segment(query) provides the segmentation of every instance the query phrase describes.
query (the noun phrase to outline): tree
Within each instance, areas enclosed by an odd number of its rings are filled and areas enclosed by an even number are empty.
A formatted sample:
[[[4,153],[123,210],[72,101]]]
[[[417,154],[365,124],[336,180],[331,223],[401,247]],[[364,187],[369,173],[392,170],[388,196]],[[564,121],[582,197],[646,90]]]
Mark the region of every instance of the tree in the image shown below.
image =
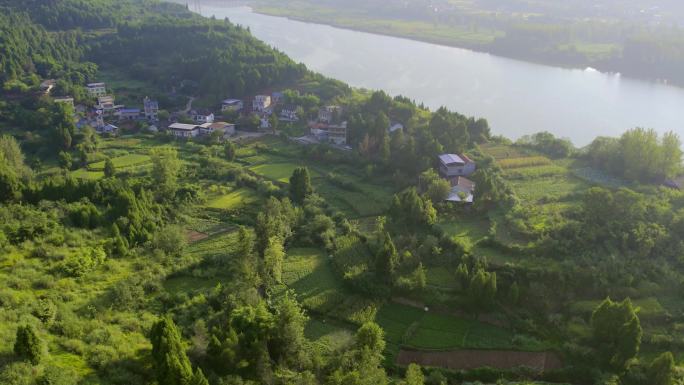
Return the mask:
[[[422,371],[419,365],[415,364],[416,363],[411,363],[408,367],[405,375],[405,379],[403,383],[405,385],[424,385],[425,379]]]
[[[264,250],[263,265],[263,271],[264,269],[263,278],[264,282],[274,285],[282,282],[282,270],[285,254],[283,243],[278,237],[274,236],[268,240],[268,244]]]
[[[209,382],[202,371],[199,367],[197,367],[189,383],[189,385],[209,385]]]
[[[275,347],[275,358],[279,361],[287,363],[289,365],[302,365],[306,359],[303,355],[305,354],[305,345],[307,341],[304,332],[308,318],[299,304],[291,293],[287,293],[278,299],[278,301],[275,306],[275,315],[276,319],[275,330],[275,340],[273,344]]]
[[[160,198],[169,199],[173,197],[178,186],[177,183],[178,174],[181,168],[181,164],[178,158],[177,151],[173,148],[165,147],[151,149],[151,154],[153,167],[151,175],[156,185]]]
[[[111,158],[107,158],[105,161],[104,168],[104,174],[106,178],[110,178],[114,176],[116,172],[115,166]]]
[[[231,162],[235,160],[236,156],[236,148],[234,143],[230,141],[229,141],[225,143],[224,148],[224,155],[226,159],[226,160],[231,161]]]
[[[65,170],[70,170],[72,166],[72,157],[70,153],[65,151],[60,151],[59,156],[59,166]]]
[[[5,202],[17,200],[21,197],[21,191],[23,186],[19,177],[16,172],[17,171],[0,159],[0,202]]]
[[[494,303],[497,291],[497,282],[496,273],[490,273],[481,268],[476,271],[476,273],[472,275],[468,291],[469,291],[471,301],[473,306],[478,309],[489,309]]]
[[[376,257],[376,274],[378,278],[388,283],[392,282],[396,272],[396,268],[398,264],[398,254],[395,246],[388,232],[385,231],[383,243]]]
[[[29,361],[35,365],[39,364],[43,358],[44,354],[42,342],[31,325],[27,325],[23,326],[19,326],[16,333],[16,340],[14,346],[14,353],[20,360]]]
[[[150,337],[152,344],[152,357],[154,362],[157,380],[159,384],[172,385],[187,385],[193,377],[193,374],[190,362],[185,352],[181,337],[172,319],[168,317],[164,317],[156,323],[152,328]]]
[[[358,329],[355,338],[356,348],[360,350],[366,350],[376,357],[381,357],[385,348],[384,333],[383,329],[379,325],[374,322],[366,322]]]
[[[272,131],[272,133],[276,133],[278,129],[279,124],[279,120],[276,114],[274,113],[270,115],[269,120],[269,126]]]
[[[647,377],[648,375],[650,385],[674,385],[675,363],[674,358],[671,352],[665,352],[653,360],[647,371]]]
[[[293,171],[293,173],[289,180],[290,196],[291,200],[295,203],[300,205],[304,203],[305,198],[313,192],[313,188],[311,184],[310,175],[307,167],[299,167]]]
[[[598,350],[602,363],[618,370],[623,369],[628,361],[636,356],[639,350],[643,333],[638,317],[629,297],[619,304],[607,298],[593,312],[591,322],[594,343]]]
[[[451,188],[450,182],[442,178],[432,169],[428,169],[420,175],[419,182],[420,187],[425,194],[429,197],[433,204],[436,204],[445,200],[449,195]]]

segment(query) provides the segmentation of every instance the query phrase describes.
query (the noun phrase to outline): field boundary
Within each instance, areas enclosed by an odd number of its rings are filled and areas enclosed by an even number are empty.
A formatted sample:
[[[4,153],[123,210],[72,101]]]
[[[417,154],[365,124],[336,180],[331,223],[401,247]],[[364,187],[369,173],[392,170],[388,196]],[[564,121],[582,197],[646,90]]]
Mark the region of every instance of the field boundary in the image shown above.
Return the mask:
[[[506,370],[522,367],[526,367],[539,372],[546,372],[561,369],[563,365],[557,354],[551,351],[541,352],[512,351],[508,350],[480,350],[464,349],[445,351],[433,351],[402,348],[397,355],[396,364],[400,366],[407,366],[413,362],[425,367],[437,367],[455,370],[470,370],[485,367]]]

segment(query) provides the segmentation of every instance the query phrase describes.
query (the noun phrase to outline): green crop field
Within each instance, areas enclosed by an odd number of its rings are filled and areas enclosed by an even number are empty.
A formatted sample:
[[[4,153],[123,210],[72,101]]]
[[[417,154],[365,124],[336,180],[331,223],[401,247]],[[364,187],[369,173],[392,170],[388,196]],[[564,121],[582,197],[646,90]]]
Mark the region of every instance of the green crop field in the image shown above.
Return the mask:
[[[519,148],[513,146],[507,145],[490,144],[486,144],[481,146],[482,151],[498,160],[513,158],[519,158],[528,156],[525,151]]]
[[[529,180],[512,180],[511,183],[516,194],[520,197],[523,202],[536,202],[545,197],[559,198],[569,194],[582,192],[590,187],[587,183],[577,178],[570,176],[555,176],[553,177],[546,177]]]
[[[266,163],[249,167],[249,170],[266,178],[277,182],[288,183],[290,177],[295,169],[304,165],[293,163]],[[311,178],[314,178],[319,175],[314,170],[310,169]]]
[[[234,210],[253,203],[257,201],[258,197],[255,191],[247,188],[240,188],[229,193],[211,197],[206,203],[206,207],[214,209],[227,210]]]
[[[85,179],[90,179],[94,180],[96,179],[100,179],[104,177],[104,172],[100,171],[89,171],[85,169],[77,169],[79,170],[72,171],[71,174],[74,178]]]
[[[116,157],[111,159],[116,169],[120,169],[130,167],[142,165],[150,162],[151,158],[147,155],[139,154],[127,154],[127,155]],[[102,171],[105,165],[105,161],[99,161],[99,162],[88,164],[88,170],[93,171]]]

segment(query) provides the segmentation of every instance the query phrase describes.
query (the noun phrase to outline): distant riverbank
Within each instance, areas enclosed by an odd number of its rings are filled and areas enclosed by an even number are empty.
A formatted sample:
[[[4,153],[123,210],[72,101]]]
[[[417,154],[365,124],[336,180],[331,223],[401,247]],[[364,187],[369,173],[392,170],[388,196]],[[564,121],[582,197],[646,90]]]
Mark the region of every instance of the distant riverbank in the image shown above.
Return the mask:
[[[295,2],[280,6],[269,1],[265,2],[257,0],[220,2],[204,0],[207,4],[236,6],[248,4],[256,13],[272,16],[285,17],[292,20],[327,25],[339,28],[388,36],[404,38],[417,41],[470,50],[533,63],[573,69],[593,68],[605,73],[620,73],[631,78],[684,87],[684,79],[660,79],[649,71],[649,67],[644,68],[628,63],[618,54],[621,48],[613,44],[570,44],[566,48],[539,52],[532,50],[526,50],[527,44],[513,45],[500,39],[506,35],[503,31],[488,28],[451,26],[446,24],[373,17],[366,13],[319,6],[303,6]]]

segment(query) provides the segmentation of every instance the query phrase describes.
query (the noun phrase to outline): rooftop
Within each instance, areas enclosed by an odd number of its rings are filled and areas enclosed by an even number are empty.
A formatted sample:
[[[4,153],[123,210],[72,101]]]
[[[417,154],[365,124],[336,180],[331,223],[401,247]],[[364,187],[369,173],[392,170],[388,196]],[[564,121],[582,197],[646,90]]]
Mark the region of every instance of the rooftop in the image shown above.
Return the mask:
[[[228,105],[238,104],[238,103],[242,102],[241,100],[237,99],[226,99],[221,103]]]
[[[99,83],[91,83],[87,84],[87,87],[101,87],[105,86],[105,83],[101,82],[97,82]]]
[[[198,126],[193,124],[175,123],[174,123],[169,126],[169,129],[176,130],[186,131],[190,131],[194,130],[198,128]]]
[[[130,108],[128,109],[121,109],[120,112],[123,113],[140,113],[141,110],[136,108]]]
[[[446,165],[457,163],[464,164],[467,162],[458,155],[454,154],[441,154],[443,155],[439,155],[439,158],[442,163]]]

